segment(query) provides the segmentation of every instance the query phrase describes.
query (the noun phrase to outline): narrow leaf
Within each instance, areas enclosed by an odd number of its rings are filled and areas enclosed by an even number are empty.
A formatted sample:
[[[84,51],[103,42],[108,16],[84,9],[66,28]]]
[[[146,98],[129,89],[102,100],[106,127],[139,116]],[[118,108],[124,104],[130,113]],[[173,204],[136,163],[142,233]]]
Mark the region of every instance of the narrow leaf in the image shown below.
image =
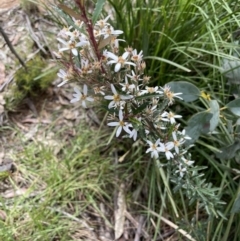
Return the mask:
[[[96,6],[93,13],[92,20],[94,24],[97,20],[99,16],[102,11],[103,5],[105,4],[105,0],[98,0],[96,4]]]
[[[169,64],[174,66],[187,72],[191,72],[191,70],[187,68],[172,61],[162,58],[154,56],[150,56],[143,58],[146,59],[153,59],[161,61]]]
[[[231,210],[231,213],[236,213],[240,212],[240,192],[237,197],[238,198],[236,198]]]
[[[72,17],[73,17],[77,20],[79,20],[83,21],[83,20],[80,14],[77,14],[76,12],[65,5],[63,4],[58,4],[58,8],[59,8]]]

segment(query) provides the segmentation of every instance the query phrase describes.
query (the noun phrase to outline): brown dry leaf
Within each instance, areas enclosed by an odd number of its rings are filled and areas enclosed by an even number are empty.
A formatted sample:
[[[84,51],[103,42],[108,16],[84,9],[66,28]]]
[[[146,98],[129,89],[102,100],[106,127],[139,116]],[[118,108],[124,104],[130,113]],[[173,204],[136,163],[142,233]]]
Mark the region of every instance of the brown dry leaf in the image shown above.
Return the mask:
[[[75,10],[70,9],[70,8],[63,4],[58,4],[58,7],[64,11],[64,12],[73,17],[77,20],[83,20],[82,16],[74,11]]]
[[[121,184],[121,186],[118,195],[117,203],[118,209],[114,211],[116,212],[114,213],[115,219],[115,225],[114,229],[115,233],[115,239],[119,239],[123,233],[124,229],[125,219],[126,205],[124,191],[124,184]]]
[[[111,36],[110,36],[105,39],[100,40],[98,44],[98,49],[100,50],[105,47],[105,46],[109,44],[113,37]]]
[[[75,111],[64,109],[63,114],[64,118],[68,120],[75,120],[76,119],[78,115],[78,111],[76,109]]]
[[[0,62],[0,85],[4,83],[5,79],[5,65],[4,64]]]

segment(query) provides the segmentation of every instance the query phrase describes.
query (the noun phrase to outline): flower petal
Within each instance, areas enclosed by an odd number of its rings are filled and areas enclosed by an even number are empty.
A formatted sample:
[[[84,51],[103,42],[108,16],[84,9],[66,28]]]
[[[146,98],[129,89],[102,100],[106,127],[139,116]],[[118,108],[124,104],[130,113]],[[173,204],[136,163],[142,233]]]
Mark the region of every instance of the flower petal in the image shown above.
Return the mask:
[[[111,89],[114,95],[117,95],[118,94],[113,84],[111,84]]]
[[[122,130],[122,126],[119,126],[116,133],[116,136],[117,138],[120,134]]]
[[[118,62],[115,66],[114,71],[117,72],[121,69],[121,64],[119,63]]]

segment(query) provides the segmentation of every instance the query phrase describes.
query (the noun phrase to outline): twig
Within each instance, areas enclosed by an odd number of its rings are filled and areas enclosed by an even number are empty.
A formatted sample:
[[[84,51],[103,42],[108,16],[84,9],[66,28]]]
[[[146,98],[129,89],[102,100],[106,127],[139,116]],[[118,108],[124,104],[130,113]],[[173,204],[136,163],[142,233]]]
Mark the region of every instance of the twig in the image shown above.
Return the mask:
[[[144,220],[144,217],[142,216],[140,216],[140,218],[137,229],[135,236],[134,241],[140,241],[141,234],[143,230],[142,229],[143,224]]]
[[[94,36],[94,27],[92,22],[91,19],[88,18],[86,10],[84,3],[84,1],[80,0],[75,0],[76,3],[81,11],[81,16],[86,26],[87,31],[89,35],[89,38],[93,47],[95,53],[98,60],[99,61],[101,61],[101,55],[98,48],[98,45]],[[103,74],[106,74],[106,72],[102,65],[101,64],[101,69]]]
[[[139,223],[135,220],[129,212],[125,211],[125,215],[127,219],[131,221],[131,222],[135,227],[136,228],[140,227],[139,226]],[[150,237],[148,233],[143,229],[141,230],[143,235],[145,239],[148,239]]]
[[[14,47],[13,47],[11,42],[8,37],[0,25],[0,31],[4,39],[12,53],[15,55],[21,64],[25,69],[27,72],[27,68],[24,62],[20,57],[16,51],[15,51]]]

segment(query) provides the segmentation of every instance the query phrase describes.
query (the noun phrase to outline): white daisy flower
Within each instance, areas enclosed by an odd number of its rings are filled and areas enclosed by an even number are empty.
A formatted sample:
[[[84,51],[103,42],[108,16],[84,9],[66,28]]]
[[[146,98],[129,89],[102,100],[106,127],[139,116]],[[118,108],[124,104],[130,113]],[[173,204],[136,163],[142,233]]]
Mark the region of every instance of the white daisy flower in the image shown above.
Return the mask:
[[[158,158],[159,156],[159,154],[158,154],[160,150],[160,149],[159,145],[163,143],[160,142],[160,139],[159,139],[154,143],[153,143],[149,140],[147,140],[147,144],[148,143],[150,147],[147,149],[146,153],[151,152],[151,157],[154,158]]]
[[[172,142],[168,142],[163,144],[162,142],[159,148],[159,152],[165,152],[165,153],[167,160],[168,160],[174,157],[172,153],[169,151],[174,147],[174,143]]]
[[[74,92],[73,96],[74,98],[69,102],[74,103],[76,103],[74,102],[80,101],[82,102],[82,106],[85,108],[87,108],[86,103],[86,101],[90,101],[91,102],[95,100],[91,97],[88,97],[87,95],[88,89],[86,85],[84,83],[83,89],[83,93],[81,93],[81,91],[76,87],[74,87],[75,94]]]
[[[195,162],[190,160],[189,160],[183,157],[181,157],[182,161],[187,165],[190,166]]]
[[[127,100],[132,98],[134,96],[128,95],[119,95],[116,90],[113,84],[111,84],[111,89],[113,93],[113,95],[111,96],[105,96],[104,98],[108,100],[113,100],[109,103],[108,107],[109,109],[113,107],[119,106],[121,105],[121,101]]]
[[[123,121],[123,114],[122,110],[119,110],[119,121],[117,122],[111,122],[106,125],[111,126],[118,127],[116,133],[116,137],[118,137],[122,131],[122,129],[129,134],[131,134],[131,130],[130,132],[129,127],[133,126],[132,125],[128,123]]]
[[[123,67],[125,66],[123,65],[131,65],[133,66],[137,65],[129,61],[127,61],[129,54],[130,53],[126,52],[121,56],[117,56],[114,54],[110,52],[107,52],[107,57],[113,60],[108,61],[107,64],[116,64],[114,70],[116,72],[117,72]]]
[[[78,54],[77,46],[78,47],[79,47],[83,46],[87,44],[86,41],[81,41],[77,43],[75,41],[71,40],[67,42],[64,40],[60,38],[57,38],[57,40],[63,44],[64,44],[64,47],[59,49],[60,52],[67,51],[67,50],[71,50],[73,54],[73,55],[77,56]]]
[[[172,112],[170,111],[169,113],[165,111],[164,111],[162,115],[161,116],[163,121],[166,121],[172,123],[170,124],[174,124],[176,123],[175,118],[182,118],[182,116],[180,115],[176,115]]]

